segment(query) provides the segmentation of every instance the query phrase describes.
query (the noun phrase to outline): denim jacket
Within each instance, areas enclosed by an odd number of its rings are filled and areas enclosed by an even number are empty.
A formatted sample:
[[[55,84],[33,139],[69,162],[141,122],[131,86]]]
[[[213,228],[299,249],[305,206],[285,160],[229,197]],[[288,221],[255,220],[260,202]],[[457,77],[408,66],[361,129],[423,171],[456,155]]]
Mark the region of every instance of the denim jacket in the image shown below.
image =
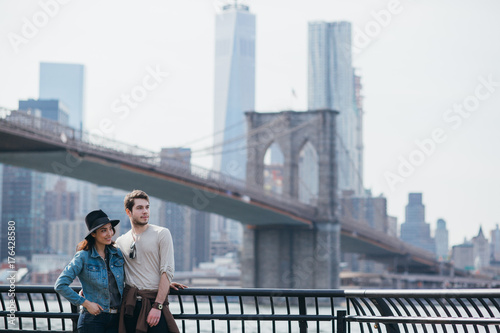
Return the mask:
[[[92,302],[99,304],[103,308],[104,312],[108,312],[110,305],[110,295],[108,285],[108,275],[105,261],[98,253],[94,247],[88,251],[81,251],[77,252],[71,262],[65,268],[58,278],[55,284],[55,290],[75,305],[82,305],[86,299]],[[107,246],[110,257],[109,263],[110,269],[116,280],[121,297],[123,296],[124,278],[124,260],[121,251],[113,246]],[[85,298],[78,294],[69,286],[77,276],[80,280]]]

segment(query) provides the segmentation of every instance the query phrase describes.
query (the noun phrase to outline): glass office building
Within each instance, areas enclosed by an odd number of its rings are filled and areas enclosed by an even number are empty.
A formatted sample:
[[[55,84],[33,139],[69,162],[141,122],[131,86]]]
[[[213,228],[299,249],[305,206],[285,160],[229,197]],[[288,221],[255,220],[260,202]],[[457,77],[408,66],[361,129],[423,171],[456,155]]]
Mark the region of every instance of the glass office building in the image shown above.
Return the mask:
[[[214,144],[216,148],[214,159],[214,169],[241,179],[245,179],[246,161],[246,125],[244,112],[254,110],[255,104],[255,15],[249,12],[248,6],[236,3],[223,6],[222,11],[216,18],[216,26],[214,101]]]
[[[83,129],[84,109],[84,94],[85,70],[84,65],[77,64],[49,63],[43,62],[40,65],[39,99],[54,99],[59,100],[67,106],[69,113],[69,125],[74,128],[79,130]]]
[[[308,28],[308,110],[331,109],[338,111],[337,124],[336,150],[338,161],[338,188],[340,193],[345,190],[352,191],[358,196],[363,195],[362,136],[362,123],[360,99],[360,80],[356,78],[352,64],[351,37],[351,24],[347,22],[310,22]]]

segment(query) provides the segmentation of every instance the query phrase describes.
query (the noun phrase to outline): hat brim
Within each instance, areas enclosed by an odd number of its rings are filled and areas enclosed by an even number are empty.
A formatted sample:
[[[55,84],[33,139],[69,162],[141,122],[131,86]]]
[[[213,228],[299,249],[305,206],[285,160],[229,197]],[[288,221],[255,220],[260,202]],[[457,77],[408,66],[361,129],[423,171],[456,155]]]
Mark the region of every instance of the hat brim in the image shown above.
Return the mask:
[[[85,236],[85,240],[86,239],[95,231],[105,225],[109,223],[111,223],[112,227],[114,227],[121,221],[119,220],[108,220],[110,221],[105,221],[102,223],[96,226],[88,232],[89,233]]]

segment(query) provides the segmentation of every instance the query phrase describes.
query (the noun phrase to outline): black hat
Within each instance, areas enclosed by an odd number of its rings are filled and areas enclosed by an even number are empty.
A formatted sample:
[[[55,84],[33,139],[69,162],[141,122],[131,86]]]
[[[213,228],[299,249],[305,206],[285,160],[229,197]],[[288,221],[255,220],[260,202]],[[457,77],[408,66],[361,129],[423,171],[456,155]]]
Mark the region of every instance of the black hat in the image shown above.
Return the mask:
[[[85,237],[86,238],[90,236],[92,232],[93,232],[104,225],[110,223],[113,227],[117,225],[120,221],[118,220],[110,220],[106,214],[101,210],[96,210],[91,212],[85,217],[85,221],[89,232]]]

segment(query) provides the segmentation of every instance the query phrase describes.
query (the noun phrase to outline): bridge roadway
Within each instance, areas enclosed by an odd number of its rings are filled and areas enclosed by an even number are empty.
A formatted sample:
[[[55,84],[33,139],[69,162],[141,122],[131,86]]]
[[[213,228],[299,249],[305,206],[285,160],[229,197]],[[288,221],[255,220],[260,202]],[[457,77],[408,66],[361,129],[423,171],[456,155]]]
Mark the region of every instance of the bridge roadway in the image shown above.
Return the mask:
[[[285,228],[290,225],[313,229],[317,209],[294,199],[264,192],[261,188],[247,186],[244,182],[216,172],[191,165],[187,165],[175,160],[160,160],[159,154],[88,133],[75,130],[52,121],[31,116],[21,112],[0,110],[0,163],[11,165],[64,176],[91,182],[99,185],[128,190],[139,188],[157,198],[227,217],[247,225],[281,225]],[[369,226],[355,221],[341,221],[341,249],[346,252],[352,252],[364,254],[366,258],[389,262],[399,271],[434,273],[449,271],[451,267],[440,265],[430,252],[414,247]]]

